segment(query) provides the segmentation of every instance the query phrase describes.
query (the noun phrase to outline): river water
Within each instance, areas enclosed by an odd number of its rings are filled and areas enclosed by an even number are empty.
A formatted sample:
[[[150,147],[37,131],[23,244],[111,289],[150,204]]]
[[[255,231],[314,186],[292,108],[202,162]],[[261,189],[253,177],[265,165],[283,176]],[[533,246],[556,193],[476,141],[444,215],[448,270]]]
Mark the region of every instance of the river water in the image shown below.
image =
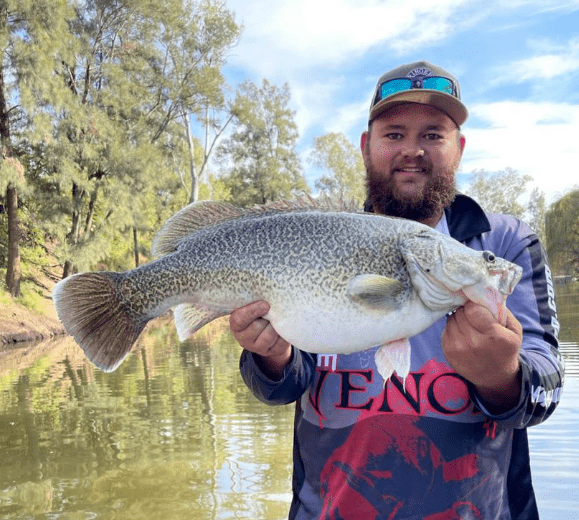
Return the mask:
[[[0,350],[0,519],[141,520],[221,519],[238,518],[273,520],[287,518],[291,484],[291,459],[293,428],[293,406],[270,407],[257,402],[244,386],[238,371],[239,350],[223,322],[204,328],[194,339],[180,344],[171,324],[152,328],[115,373],[107,374],[93,368],[70,338],[13,346]],[[542,425],[529,429],[533,475],[542,520],[579,520],[579,382],[579,286],[558,289],[562,347],[568,367],[563,399],[553,416]]]

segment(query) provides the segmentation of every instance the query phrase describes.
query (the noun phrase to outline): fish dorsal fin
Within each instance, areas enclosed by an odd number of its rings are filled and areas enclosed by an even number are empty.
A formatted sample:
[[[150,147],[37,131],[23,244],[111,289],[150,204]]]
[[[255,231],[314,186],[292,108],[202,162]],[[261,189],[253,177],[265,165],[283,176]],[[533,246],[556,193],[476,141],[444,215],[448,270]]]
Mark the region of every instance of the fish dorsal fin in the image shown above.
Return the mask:
[[[403,285],[400,281],[377,274],[362,274],[354,277],[350,282],[347,289],[348,296],[353,300],[359,303],[374,309],[379,309],[390,310],[396,308],[396,298],[404,289]]]
[[[181,241],[195,231],[239,218],[248,218],[261,216],[265,214],[296,211],[328,211],[356,212],[360,209],[352,202],[347,202],[340,200],[333,200],[326,196],[320,196],[317,200],[307,194],[290,201],[286,200],[272,202],[245,208],[239,207],[223,201],[202,201],[191,203],[170,217],[157,233],[153,241],[152,252],[155,257],[166,255],[176,250]]]

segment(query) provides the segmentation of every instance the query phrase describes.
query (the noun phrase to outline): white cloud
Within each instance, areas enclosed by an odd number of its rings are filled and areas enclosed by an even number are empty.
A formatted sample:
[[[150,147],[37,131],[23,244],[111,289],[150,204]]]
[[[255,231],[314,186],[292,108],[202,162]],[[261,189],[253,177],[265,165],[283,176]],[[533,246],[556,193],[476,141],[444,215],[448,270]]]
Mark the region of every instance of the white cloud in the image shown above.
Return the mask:
[[[228,5],[236,14],[238,19],[245,27],[244,35],[235,53],[234,61],[262,76],[273,77],[304,70],[317,64],[325,65],[341,63],[353,59],[376,45],[383,44],[398,52],[419,47],[428,42],[448,37],[452,32],[457,30],[458,12],[461,6],[472,4],[472,0],[440,0],[434,4],[420,0],[365,0],[296,0],[272,2],[268,0],[229,0]]]
[[[462,52],[447,52],[442,60],[461,78],[461,68],[472,77],[478,69],[467,59],[470,39],[480,30],[484,36],[495,26],[519,28],[525,25],[542,24],[543,15],[558,12],[561,18],[579,7],[579,0],[513,0],[507,3],[502,0],[442,0],[433,3],[419,0],[227,0],[228,8],[235,11],[237,21],[245,26],[241,40],[229,60],[235,71],[259,83],[264,77],[277,84],[288,82],[291,90],[291,104],[302,138],[298,148],[306,158],[313,136],[332,131],[343,131],[356,145],[361,130],[365,127],[369,98],[377,76],[376,61],[393,66],[418,52],[427,56],[447,51],[449,42]],[[539,102],[546,99],[569,99],[535,87],[531,93],[535,102],[469,103],[471,117],[465,128],[467,146],[462,169],[467,172],[473,169],[501,170],[508,166],[534,176],[539,186],[550,196],[576,181],[568,180],[579,161],[570,138],[579,132],[579,106],[571,104]],[[507,66],[496,68],[476,83],[481,88],[475,98],[486,101],[490,87],[503,87],[506,81],[519,83],[537,78],[560,78],[570,71],[579,70],[579,39],[576,35],[565,42],[539,38],[549,32],[543,32],[521,44],[512,43],[521,48],[504,54],[515,59]],[[500,94],[504,100],[525,94],[525,89],[505,90]],[[505,62],[503,55],[491,56],[496,49],[489,47],[491,63]],[[500,77],[500,83],[489,84],[489,78]],[[474,51],[473,62],[480,59]]]
[[[573,37],[565,44],[559,44],[546,40],[529,41],[528,46],[535,50],[536,55],[529,58],[525,58],[497,68],[496,77],[498,83],[509,83],[513,82],[520,83],[531,80],[550,79],[579,70],[579,37]]]
[[[535,185],[545,192],[549,201],[576,183],[579,170],[579,149],[576,144],[575,136],[579,134],[579,105],[545,102],[539,103],[507,101],[503,102],[479,104],[469,108],[472,118],[485,123],[477,127],[470,128],[468,122],[464,130],[467,140],[467,145],[462,163],[462,170],[467,173],[475,169],[484,169],[488,171],[498,171],[510,167],[522,173],[533,176]]]

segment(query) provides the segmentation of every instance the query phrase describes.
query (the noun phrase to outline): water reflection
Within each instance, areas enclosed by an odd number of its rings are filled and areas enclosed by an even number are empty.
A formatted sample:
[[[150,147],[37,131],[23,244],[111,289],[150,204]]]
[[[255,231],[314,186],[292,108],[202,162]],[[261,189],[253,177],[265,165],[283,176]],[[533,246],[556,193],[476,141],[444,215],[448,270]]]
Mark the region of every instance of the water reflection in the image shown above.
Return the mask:
[[[242,382],[238,370],[239,347],[235,345],[224,322],[205,329],[192,341],[179,344],[172,325],[153,328],[115,373],[106,374],[93,368],[70,338],[3,349],[0,353],[0,519],[211,519],[244,518],[272,520],[286,518],[290,499],[293,407],[269,407],[254,400]],[[559,295],[561,326],[568,375],[562,403],[549,422],[530,430],[533,472],[542,520],[572,518],[579,503],[579,451],[574,442],[579,425],[579,325],[579,290],[568,288]]]
[[[529,429],[532,474],[541,515],[541,520],[550,520],[575,519],[579,518],[579,447],[576,441],[579,428],[579,342],[579,284],[557,288],[557,299],[561,329],[561,338],[560,347],[565,359],[566,369],[566,378],[561,401],[557,409],[547,422]]]
[[[0,359],[0,518],[163,518],[285,518],[289,499],[293,412],[290,407],[274,408],[259,404],[247,391],[237,372],[239,349],[217,326],[194,342],[179,344],[171,326],[152,330],[137,349],[115,373],[105,374],[93,368],[70,339],[3,351]]]

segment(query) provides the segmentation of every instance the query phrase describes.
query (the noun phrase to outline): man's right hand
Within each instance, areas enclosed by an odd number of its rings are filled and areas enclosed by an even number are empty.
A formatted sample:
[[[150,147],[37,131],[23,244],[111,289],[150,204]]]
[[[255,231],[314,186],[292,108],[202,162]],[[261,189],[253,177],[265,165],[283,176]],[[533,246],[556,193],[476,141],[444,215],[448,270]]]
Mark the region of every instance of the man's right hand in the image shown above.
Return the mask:
[[[230,328],[235,338],[242,348],[258,355],[256,362],[258,366],[267,377],[273,380],[279,380],[283,375],[283,371],[292,359],[292,348],[290,344],[279,336],[269,321],[263,318],[269,311],[269,304],[264,301],[257,301],[233,311],[230,316]]]

